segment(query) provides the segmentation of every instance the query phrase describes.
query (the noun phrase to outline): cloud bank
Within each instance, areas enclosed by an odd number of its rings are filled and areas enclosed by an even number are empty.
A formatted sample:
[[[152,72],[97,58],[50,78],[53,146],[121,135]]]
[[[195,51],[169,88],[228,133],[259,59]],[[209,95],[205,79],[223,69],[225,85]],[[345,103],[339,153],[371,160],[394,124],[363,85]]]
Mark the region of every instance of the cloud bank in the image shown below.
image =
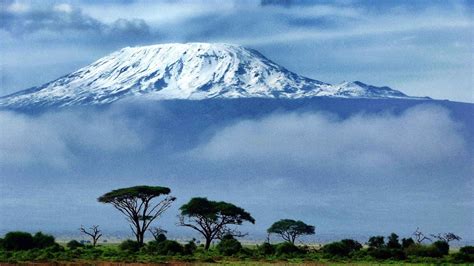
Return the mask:
[[[100,156],[111,153],[125,153],[142,149],[147,142],[139,133],[130,128],[127,122],[113,117],[113,113],[105,113],[97,115],[84,115],[77,112],[69,112],[32,116],[10,112],[0,112],[0,123],[3,129],[0,135],[0,167],[12,166],[18,168],[34,166],[40,164],[48,167],[69,169],[76,160],[82,160],[81,156]]]
[[[71,230],[71,225],[94,222],[103,225],[107,231],[127,230],[119,214],[95,201],[96,197],[114,188],[142,184],[168,185],[179,200],[163,218],[162,225],[176,236],[189,236],[189,232],[174,226],[178,207],[194,196],[206,196],[212,199],[231,201],[248,209],[256,217],[257,225],[244,228],[258,236],[274,220],[286,217],[302,219],[316,224],[321,233],[335,232],[369,234],[393,230],[407,234],[418,226],[434,232],[451,230],[469,238],[471,233],[469,226],[473,223],[472,186],[472,128],[457,119],[444,107],[419,105],[399,113],[353,113],[344,119],[336,113],[309,111],[276,112],[243,118],[238,115],[224,120],[213,120],[209,124],[199,111],[189,117],[178,110],[157,104],[135,108],[120,105],[104,110],[77,110],[29,115],[0,111],[0,150],[0,192],[6,198],[0,204],[0,211],[10,215],[0,217],[0,225],[21,225],[27,230],[40,229],[52,231]]]
[[[372,178],[380,179],[396,174],[400,175],[437,168],[450,168],[467,157],[466,144],[460,132],[461,125],[454,122],[445,109],[429,106],[421,106],[408,110],[400,116],[388,115],[356,115],[344,120],[326,114],[310,113],[276,114],[260,120],[247,120],[223,129],[207,142],[193,151],[197,158],[205,158],[213,162],[252,165],[252,169],[261,166],[279,170],[288,168],[296,171],[303,169],[317,173],[324,173],[324,178],[338,178],[349,175],[368,175]]]

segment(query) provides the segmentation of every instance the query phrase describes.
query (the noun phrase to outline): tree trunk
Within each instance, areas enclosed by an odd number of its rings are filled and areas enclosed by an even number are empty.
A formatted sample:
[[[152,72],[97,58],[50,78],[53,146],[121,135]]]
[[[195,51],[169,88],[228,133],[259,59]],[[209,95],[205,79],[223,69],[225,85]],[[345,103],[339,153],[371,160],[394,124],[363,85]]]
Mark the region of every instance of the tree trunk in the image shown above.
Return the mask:
[[[205,246],[204,249],[207,250],[209,249],[210,245],[212,240],[210,238],[206,238]]]
[[[144,232],[140,232],[139,235],[139,239],[138,244],[139,242],[140,246],[143,246],[144,242]]]
[[[140,229],[139,231],[138,229],[135,233],[137,243],[141,245],[143,244],[143,239],[142,241],[143,237],[141,235]]]

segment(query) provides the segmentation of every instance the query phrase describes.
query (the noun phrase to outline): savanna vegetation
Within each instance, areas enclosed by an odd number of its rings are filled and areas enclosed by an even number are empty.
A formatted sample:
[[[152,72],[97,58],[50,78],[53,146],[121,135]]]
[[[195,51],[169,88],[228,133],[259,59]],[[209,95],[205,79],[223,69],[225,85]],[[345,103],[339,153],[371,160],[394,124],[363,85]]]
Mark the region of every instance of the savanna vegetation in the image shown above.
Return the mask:
[[[294,244],[300,236],[316,234],[315,227],[299,220],[285,219],[274,222],[267,230],[269,236],[265,242],[259,244],[245,245],[240,242],[246,235],[237,229],[243,222],[255,223],[255,219],[246,210],[231,203],[220,201],[212,201],[205,198],[193,198],[187,203],[181,206],[178,225],[194,230],[203,239],[202,243],[195,239],[184,243],[168,239],[166,230],[152,225],[170,206],[176,198],[170,195],[171,189],[162,187],[138,186],[114,190],[99,197],[98,202],[110,204],[124,215],[135,238],[112,244],[98,241],[104,236],[98,225],[87,227],[81,226],[79,230],[90,240],[86,242],[74,240],[64,243],[57,243],[53,236],[40,232],[33,234],[18,231],[5,234],[0,240],[0,262],[12,263],[27,262],[82,262],[86,263],[102,261],[115,262],[135,262],[152,263],[175,262],[200,262],[261,263],[266,262],[325,263],[344,262],[357,263],[474,263],[474,246],[465,246],[455,251],[450,249],[451,241],[458,241],[462,238],[453,233],[424,235],[418,228],[411,237],[399,239],[398,235],[393,233],[388,236],[372,236],[365,244],[349,238],[323,245]],[[280,240],[276,243],[271,243],[269,238],[273,235]],[[145,242],[147,232],[152,235],[154,240]]]

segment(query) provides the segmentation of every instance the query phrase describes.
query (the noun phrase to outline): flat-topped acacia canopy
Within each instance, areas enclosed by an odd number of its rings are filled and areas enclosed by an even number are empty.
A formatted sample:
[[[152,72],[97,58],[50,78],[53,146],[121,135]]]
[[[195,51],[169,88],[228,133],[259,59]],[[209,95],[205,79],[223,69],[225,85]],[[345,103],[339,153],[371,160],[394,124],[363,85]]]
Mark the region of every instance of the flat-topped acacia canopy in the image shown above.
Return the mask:
[[[182,215],[193,216],[198,216],[205,217],[211,220],[215,220],[225,215],[227,219],[232,220],[232,223],[240,224],[244,221],[248,221],[255,224],[254,218],[247,212],[243,209],[231,203],[220,201],[212,201],[205,198],[196,197],[191,199],[188,203],[183,205],[180,209]]]
[[[180,225],[189,227],[201,233],[206,240],[204,249],[208,250],[213,239],[222,237],[226,234],[230,234],[236,236],[244,236],[239,232],[228,227],[230,225],[241,225],[245,220],[251,223],[255,223],[255,219],[245,210],[231,203],[220,201],[212,201],[201,197],[191,198],[189,202],[181,206]]]
[[[291,219],[283,219],[278,221],[271,225],[271,227],[267,229],[268,234],[274,233],[278,234],[285,240],[293,244],[297,237],[304,235],[311,235],[315,234],[315,227],[311,225],[308,225],[300,220],[296,221]]]
[[[171,203],[177,199],[172,196],[166,196],[160,200],[156,201],[154,200],[163,195],[167,195],[171,192],[170,188],[157,186],[133,186],[135,187],[122,188],[111,191],[99,197],[98,201],[103,203],[110,204],[126,216],[127,220],[130,224],[130,227],[135,235],[138,243],[143,246],[144,240],[144,236],[151,223],[170,207]]]
[[[135,186],[133,187],[124,188],[113,190],[105,194],[98,198],[98,202],[109,203],[118,200],[132,198],[139,198],[141,199],[157,197],[161,195],[168,195],[171,191],[168,187],[152,186]]]

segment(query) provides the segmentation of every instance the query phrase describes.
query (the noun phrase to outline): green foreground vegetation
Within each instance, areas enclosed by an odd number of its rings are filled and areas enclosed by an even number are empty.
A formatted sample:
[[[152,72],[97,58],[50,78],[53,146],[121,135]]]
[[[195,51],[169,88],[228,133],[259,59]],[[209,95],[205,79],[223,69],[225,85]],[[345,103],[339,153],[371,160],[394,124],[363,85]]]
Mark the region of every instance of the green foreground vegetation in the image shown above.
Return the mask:
[[[168,240],[166,236],[167,231],[151,224],[165,212],[177,198],[169,195],[171,191],[168,187],[137,186],[113,190],[99,197],[99,202],[111,205],[123,214],[128,222],[135,238],[118,244],[97,245],[103,234],[96,224],[87,229],[81,225],[80,232],[91,239],[86,244],[73,240],[64,245],[58,244],[53,236],[39,232],[33,235],[26,232],[10,232],[0,239],[0,263],[45,262],[73,262],[84,263],[99,262],[162,263],[166,262],[227,263],[233,264],[287,263],[385,263],[474,263],[474,246],[461,247],[458,252],[450,252],[450,242],[460,240],[460,236],[450,233],[426,236],[417,229],[411,238],[400,239],[394,232],[386,238],[382,236],[374,236],[369,239],[365,247],[360,243],[350,238],[320,246],[295,245],[295,240],[303,235],[315,235],[315,226],[309,225],[302,221],[289,219],[282,219],[272,224],[267,230],[268,236],[267,241],[258,245],[244,246],[236,238],[246,236],[235,228],[245,222],[255,224],[255,219],[246,210],[231,203],[220,201],[214,201],[201,197],[192,198],[189,202],[181,206],[178,225],[194,230],[202,236],[204,243],[198,245],[195,240],[183,244],[173,240]],[[284,242],[276,244],[269,243],[272,234],[281,238]],[[148,231],[154,236],[154,241],[145,242],[145,235]],[[217,241],[215,246],[210,245]]]
[[[406,239],[400,243],[395,234],[389,235],[387,243],[381,235],[369,239],[368,246],[364,247],[357,241],[347,239],[327,244],[321,247],[295,245],[288,241],[276,244],[264,243],[257,245],[246,246],[230,235],[226,235],[215,245],[206,250],[204,244],[196,245],[194,240],[184,244],[168,239],[162,234],[159,239],[139,245],[135,240],[127,240],[119,244],[110,244],[98,245],[86,244],[73,240],[63,245],[56,243],[54,237],[39,232],[34,235],[24,232],[8,232],[0,241],[0,262],[5,263],[40,262],[117,262],[162,263],[167,262],[228,263],[234,264],[244,263],[255,264],[266,263],[363,263],[427,263],[431,264],[452,263],[461,263],[465,264],[474,263],[474,246],[465,246],[454,252],[449,252],[449,245],[443,241],[437,241],[431,244],[422,245]]]

